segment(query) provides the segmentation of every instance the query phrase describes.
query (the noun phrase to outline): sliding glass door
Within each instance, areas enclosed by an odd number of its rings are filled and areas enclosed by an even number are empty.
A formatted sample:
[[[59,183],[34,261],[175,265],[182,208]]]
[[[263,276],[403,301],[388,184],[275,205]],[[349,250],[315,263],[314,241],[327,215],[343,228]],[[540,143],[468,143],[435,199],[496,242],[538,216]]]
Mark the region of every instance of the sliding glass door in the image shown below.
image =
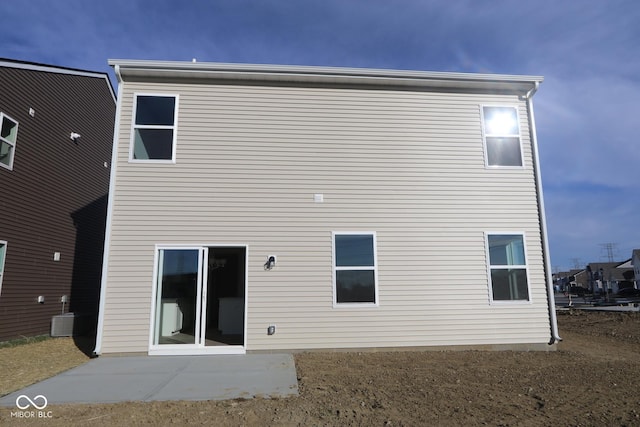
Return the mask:
[[[200,320],[202,309],[202,266],[204,249],[159,249],[158,254],[157,286],[156,301],[156,318],[153,345],[197,345],[200,341]]]
[[[244,353],[244,337],[246,269],[246,247],[219,247],[158,247],[156,254],[156,269],[154,301],[149,354],[160,354]]]

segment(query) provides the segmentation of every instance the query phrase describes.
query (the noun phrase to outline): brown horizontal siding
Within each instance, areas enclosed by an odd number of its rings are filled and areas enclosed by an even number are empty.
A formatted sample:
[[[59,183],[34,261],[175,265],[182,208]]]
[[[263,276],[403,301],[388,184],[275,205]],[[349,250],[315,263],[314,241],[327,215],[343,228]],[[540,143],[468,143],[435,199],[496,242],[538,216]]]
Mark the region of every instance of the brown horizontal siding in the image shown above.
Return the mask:
[[[0,295],[0,341],[18,337],[49,333],[51,317],[62,312],[61,295],[70,296],[64,311],[95,312],[97,308],[103,239],[110,166],[105,168],[104,162],[110,163],[115,104],[106,79],[12,68],[0,68],[0,109],[19,123],[13,170],[0,169],[0,179],[6,196],[0,202],[0,240],[8,241],[4,275]],[[81,137],[75,144],[70,138],[70,132],[78,132]],[[45,296],[45,304],[39,304],[35,301],[39,295]],[[61,252],[59,263],[53,260],[54,252]],[[35,109],[35,117],[29,115],[29,108]]]

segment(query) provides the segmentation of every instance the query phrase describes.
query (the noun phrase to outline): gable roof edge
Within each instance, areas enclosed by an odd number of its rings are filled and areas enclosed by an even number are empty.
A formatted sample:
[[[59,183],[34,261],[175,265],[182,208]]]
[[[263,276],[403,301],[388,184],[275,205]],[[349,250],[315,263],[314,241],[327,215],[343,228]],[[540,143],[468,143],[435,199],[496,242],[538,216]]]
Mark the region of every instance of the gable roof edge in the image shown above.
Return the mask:
[[[79,76],[84,77],[96,78],[105,80],[115,104],[116,101],[116,94],[108,74],[103,72],[97,72],[57,66],[24,61],[14,60],[6,58],[0,58],[0,67],[20,69],[35,71]]]

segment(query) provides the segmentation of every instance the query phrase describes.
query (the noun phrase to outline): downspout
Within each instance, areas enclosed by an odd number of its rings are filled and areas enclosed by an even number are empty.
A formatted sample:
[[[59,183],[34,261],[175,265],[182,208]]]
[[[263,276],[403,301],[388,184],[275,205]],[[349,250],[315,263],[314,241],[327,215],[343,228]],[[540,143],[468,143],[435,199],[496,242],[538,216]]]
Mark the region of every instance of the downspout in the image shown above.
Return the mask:
[[[547,228],[540,165],[535,122],[532,99],[540,84],[537,80],[534,87],[523,97],[527,102],[528,115],[529,121],[531,146],[536,185],[541,236],[545,276],[547,287],[548,310],[549,312],[551,337],[549,343],[550,346],[562,340],[558,332],[552,274],[550,267],[551,265],[547,232]]]
[[[112,217],[115,187],[115,182],[117,163],[117,157],[118,137],[120,125],[120,117],[122,94],[122,80],[119,65],[115,65],[114,68],[118,83],[118,93],[116,103],[112,151],[110,181],[109,186],[105,232],[105,236],[103,254],[102,270],[100,294],[98,320],[96,334],[96,340],[95,347],[91,357],[98,357],[101,353],[101,349],[103,336],[104,316],[106,293],[109,252],[111,237]]]

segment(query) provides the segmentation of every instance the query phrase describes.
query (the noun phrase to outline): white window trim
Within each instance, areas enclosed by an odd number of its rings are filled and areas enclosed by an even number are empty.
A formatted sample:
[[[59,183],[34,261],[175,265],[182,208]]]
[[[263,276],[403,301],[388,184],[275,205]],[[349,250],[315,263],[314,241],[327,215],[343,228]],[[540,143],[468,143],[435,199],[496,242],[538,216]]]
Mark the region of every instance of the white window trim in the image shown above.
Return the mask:
[[[483,143],[484,156],[485,164],[485,168],[494,170],[497,169],[503,169],[520,170],[525,168],[525,165],[523,149],[522,133],[520,123],[520,115],[518,105],[508,104],[480,104],[481,127]],[[488,160],[487,137],[518,137],[519,141],[521,164],[520,166],[511,166],[489,165]],[[514,108],[516,112],[516,119],[518,127],[518,134],[487,134],[485,131],[485,126],[484,107]]]
[[[16,153],[17,140],[17,136],[19,128],[19,122],[8,115],[4,113],[0,112],[0,127],[2,124],[2,122],[5,117],[16,124],[16,141],[12,142],[0,137],[0,140],[8,144],[12,147],[12,152],[10,160],[9,165],[5,165],[5,164],[0,162],[0,167],[2,167],[9,170],[13,170],[13,165]]]
[[[179,94],[161,93],[139,93],[137,92],[133,94],[133,102],[131,118],[131,125],[129,151],[129,162],[132,163],[155,164],[176,164],[176,153],[178,126],[179,102]],[[173,129],[172,152],[172,157],[170,160],[156,159],[135,159],[134,156],[135,132],[136,129]],[[174,116],[174,121],[173,125],[136,125],[136,121],[137,101],[139,96],[160,97],[172,97],[175,99]]]
[[[531,292],[531,283],[529,273],[526,234],[522,231],[488,231],[484,233],[487,273],[487,279],[489,295],[489,301],[491,305],[529,305],[533,303],[533,300]],[[491,277],[491,272],[492,268],[518,268],[525,269],[527,285],[528,300],[493,300],[493,285]],[[523,265],[491,265],[488,237],[491,235],[518,235],[522,237],[523,241],[525,264]]]
[[[0,241],[0,245],[4,245],[4,258],[0,264],[0,294],[1,296],[3,278],[4,276],[4,267],[6,264],[6,257],[8,249],[8,245],[7,241],[1,240]]]
[[[377,251],[377,236],[375,231],[332,231],[332,275],[333,297],[333,308],[364,308],[379,307],[379,285],[378,274]],[[337,286],[336,273],[338,270],[373,270],[374,274],[374,292],[375,302],[373,303],[366,302],[358,303],[341,303],[337,302],[337,293],[336,284]],[[340,267],[336,266],[336,252],[335,237],[342,235],[370,235],[373,239],[373,266],[354,267],[350,266]]]

